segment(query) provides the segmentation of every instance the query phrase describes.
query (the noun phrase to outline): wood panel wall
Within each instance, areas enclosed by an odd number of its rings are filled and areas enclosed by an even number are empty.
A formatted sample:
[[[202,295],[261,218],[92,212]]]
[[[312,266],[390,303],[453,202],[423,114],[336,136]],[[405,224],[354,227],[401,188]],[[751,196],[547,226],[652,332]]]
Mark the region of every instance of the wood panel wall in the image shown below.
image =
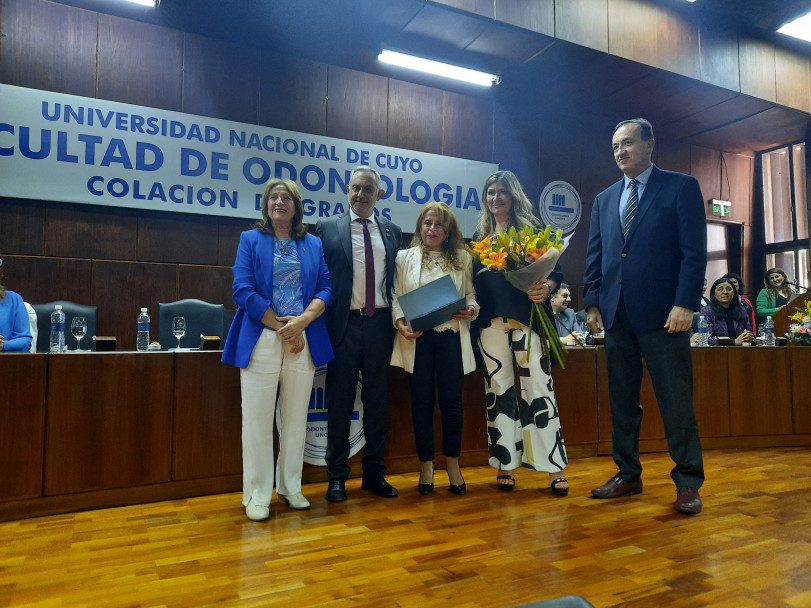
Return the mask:
[[[537,200],[545,184],[558,178],[571,182],[581,194],[585,209],[570,251],[562,262],[578,307],[590,213],[594,196],[620,177],[610,153],[610,129],[581,120],[567,119],[495,92],[492,97],[467,95],[242,46],[40,0],[0,0],[1,27],[0,82],[16,85],[211,116],[219,118],[496,163],[517,173],[532,200]],[[147,306],[156,318],[158,303],[191,297],[232,305],[230,272],[240,232],[253,224],[249,220],[4,198],[0,188],[0,248],[6,285],[32,303],[66,299],[99,306],[99,335],[116,335],[119,349],[134,349],[136,316],[140,307]],[[692,173],[700,178],[705,198],[717,197],[725,186],[717,151],[659,140],[660,166]],[[553,27],[550,1],[532,5],[527,16],[516,3],[486,1],[479,8],[507,22],[520,22],[525,15],[532,28],[548,34]],[[729,180],[734,186],[736,213],[750,222],[752,159],[725,154]],[[595,21],[584,20],[585,10],[595,8],[594,0],[569,0],[571,23],[589,22],[578,42],[586,44],[593,28],[602,32],[602,15],[632,10],[633,0],[602,0]],[[657,40],[624,41],[606,32],[606,45],[631,44],[626,53],[647,62],[650,53],[669,55]],[[676,50],[694,39],[693,29],[677,29]],[[786,73],[800,73],[802,69],[787,59],[780,64]],[[699,63],[687,46],[677,55],[689,63]],[[747,55],[759,66],[763,53],[754,45]],[[283,82],[288,95],[280,99],[274,89]],[[782,90],[781,95],[793,99],[796,93]],[[601,42],[586,45],[601,49]]]

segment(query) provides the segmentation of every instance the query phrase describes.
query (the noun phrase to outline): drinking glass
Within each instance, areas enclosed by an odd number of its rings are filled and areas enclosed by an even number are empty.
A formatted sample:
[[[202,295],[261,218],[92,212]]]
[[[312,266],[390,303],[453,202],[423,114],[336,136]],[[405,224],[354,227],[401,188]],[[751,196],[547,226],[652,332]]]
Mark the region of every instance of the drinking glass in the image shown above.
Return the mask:
[[[585,345],[587,343],[587,339],[590,333],[590,329],[585,321],[581,321],[577,320],[576,325],[577,325],[576,330],[580,333],[581,337],[581,345]]]
[[[86,335],[87,329],[87,323],[85,317],[81,316],[75,316],[71,322],[71,332],[77,342],[76,351],[81,351],[80,344],[82,338]]]
[[[172,331],[173,335],[177,338],[178,342],[177,350],[180,350],[180,342],[181,338],[185,335],[186,331],[186,322],[185,317],[179,316],[172,319]]]

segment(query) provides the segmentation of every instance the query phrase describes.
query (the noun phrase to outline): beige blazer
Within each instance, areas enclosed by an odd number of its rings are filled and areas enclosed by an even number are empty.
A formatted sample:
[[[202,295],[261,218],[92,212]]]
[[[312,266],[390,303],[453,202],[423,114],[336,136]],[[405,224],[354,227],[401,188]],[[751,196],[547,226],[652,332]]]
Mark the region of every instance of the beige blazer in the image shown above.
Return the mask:
[[[397,320],[405,316],[399,304],[399,296],[419,288],[420,272],[422,265],[422,252],[419,246],[399,251],[396,257],[396,276],[394,286],[394,295],[392,303],[392,321],[395,325]],[[472,277],[472,259],[468,252],[461,249],[458,256],[463,262],[463,268],[459,270],[451,270],[449,274],[457,288],[460,297],[465,297],[467,305],[474,308],[474,320],[478,314],[479,306],[475,299]],[[397,331],[391,361],[392,366],[402,367],[407,373],[413,373],[415,355],[416,341],[405,338]],[[474,371],[476,365],[472,347],[468,322],[456,321],[459,325],[458,335],[460,336],[464,374]]]

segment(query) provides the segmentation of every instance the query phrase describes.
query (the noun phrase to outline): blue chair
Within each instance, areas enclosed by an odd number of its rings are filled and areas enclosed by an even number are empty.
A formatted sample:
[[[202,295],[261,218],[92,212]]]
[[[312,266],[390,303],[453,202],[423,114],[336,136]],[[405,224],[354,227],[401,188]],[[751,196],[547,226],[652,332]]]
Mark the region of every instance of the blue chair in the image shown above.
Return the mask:
[[[40,304],[31,304],[37,316],[37,327],[38,333],[36,343],[36,352],[49,352],[50,346],[50,319],[56,305],[62,305],[62,309],[66,316],[65,323],[65,342],[69,350],[76,350],[76,342],[70,332],[71,320],[77,316],[84,316],[87,322],[87,333],[81,341],[82,350],[96,351],[96,345],[93,337],[97,335],[97,328],[98,306],[84,305],[72,301],[58,300]]]
[[[172,334],[172,319],[180,315],[186,319],[186,332],[180,341],[180,348],[199,348],[202,335],[217,335],[223,342],[224,308],[223,304],[213,304],[197,299],[186,299],[169,303],[159,303],[158,322],[158,339],[162,349],[176,348],[178,344],[177,338]]]

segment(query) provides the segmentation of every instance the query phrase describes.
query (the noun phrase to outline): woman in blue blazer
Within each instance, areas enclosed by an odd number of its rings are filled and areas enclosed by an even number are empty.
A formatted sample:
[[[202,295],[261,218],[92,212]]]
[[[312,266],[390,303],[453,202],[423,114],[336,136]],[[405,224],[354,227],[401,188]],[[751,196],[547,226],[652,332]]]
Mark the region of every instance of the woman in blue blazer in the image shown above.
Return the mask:
[[[21,296],[15,292],[7,289],[0,283],[0,352],[28,352],[31,346],[32,338],[28,313]]]
[[[255,229],[242,233],[233,272],[233,298],[238,307],[225,344],[222,361],[241,368],[243,479],[243,501],[248,519],[260,521],[268,518],[274,483],[273,427],[278,389],[280,410],[279,453],[275,474],[277,493],[291,508],[306,509],[310,504],[300,491],[308,409],[315,368],[332,360],[333,353],[322,314],[331,296],[331,283],[320,239],[309,234],[303,223],[302,199],[296,184],[289,180],[273,179],[268,182],[261,200],[262,217]]]

